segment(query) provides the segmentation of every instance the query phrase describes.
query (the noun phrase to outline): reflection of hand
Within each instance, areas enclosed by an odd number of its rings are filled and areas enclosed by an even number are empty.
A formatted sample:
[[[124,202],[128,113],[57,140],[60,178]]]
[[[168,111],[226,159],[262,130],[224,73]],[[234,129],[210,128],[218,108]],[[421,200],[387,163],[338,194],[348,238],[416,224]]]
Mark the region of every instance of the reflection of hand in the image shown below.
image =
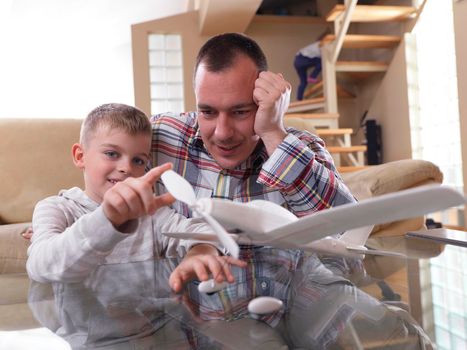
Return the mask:
[[[289,105],[291,89],[290,83],[284,79],[282,75],[267,71],[262,71],[255,82],[255,87],[253,93],[253,98],[258,107],[255,120],[254,129],[255,133],[261,138],[265,144],[274,140],[280,139],[275,146],[280,143],[286,134],[283,124],[283,117],[287,110]]]
[[[105,214],[115,227],[117,227],[132,219],[135,219],[144,215],[152,215],[162,206],[170,205],[174,200],[173,196],[167,193],[160,196],[155,196],[153,192],[153,185],[160,177],[164,171],[171,169],[172,165],[167,163],[152,169],[142,177],[136,178],[131,177],[117,183],[104,194],[102,206]]]
[[[226,281],[233,283],[235,280],[230,269],[230,264],[240,267],[245,267],[247,263],[229,256],[221,256],[209,254],[196,254],[194,255],[187,255],[172,273],[169,279],[169,286],[176,292],[180,292],[184,284],[189,281],[196,278],[202,281],[208,280],[210,274],[215,281],[220,283]]]
[[[203,318],[199,317],[200,313],[199,306],[201,306],[197,303],[193,302],[189,295],[187,293],[183,293],[181,297],[181,301],[183,305],[185,305],[187,310],[189,311],[190,315],[195,321],[199,322],[203,322]]]

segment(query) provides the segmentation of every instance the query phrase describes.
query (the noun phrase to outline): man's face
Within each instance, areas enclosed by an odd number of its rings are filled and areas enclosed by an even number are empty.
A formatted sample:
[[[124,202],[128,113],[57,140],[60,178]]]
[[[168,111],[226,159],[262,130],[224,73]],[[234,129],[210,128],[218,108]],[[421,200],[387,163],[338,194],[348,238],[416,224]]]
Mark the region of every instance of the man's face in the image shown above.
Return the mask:
[[[73,145],[73,153],[75,164],[84,171],[85,183],[85,191],[88,196],[96,202],[101,203],[103,199],[105,192],[117,183],[124,180],[129,177],[139,177],[145,174],[145,167],[149,159],[149,152],[151,143],[151,139],[150,135],[142,134],[131,135],[118,129],[111,129],[105,126],[100,126],[89,138],[85,145],[77,144]]]
[[[258,70],[252,60],[244,56],[239,56],[232,67],[220,72],[209,72],[202,62],[198,67],[195,78],[195,92],[197,103],[199,128],[202,139],[208,151],[220,166],[225,169],[233,169],[249,157],[257,145],[259,138],[254,132],[254,125],[257,106],[253,100],[253,93],[255,81],[258,76]]]

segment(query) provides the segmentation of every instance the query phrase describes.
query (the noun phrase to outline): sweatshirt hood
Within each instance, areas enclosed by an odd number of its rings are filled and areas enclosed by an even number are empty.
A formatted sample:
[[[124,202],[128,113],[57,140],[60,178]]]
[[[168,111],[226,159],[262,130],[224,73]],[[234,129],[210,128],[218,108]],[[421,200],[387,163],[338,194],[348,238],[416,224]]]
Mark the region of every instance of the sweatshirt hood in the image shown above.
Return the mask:
[[[59,196],[61,196],[67,199],[72,200],[76,202],[82,206],[92,211],[98,208],[100,204],[91,199],[83,190],[77,187],[73,187],[73,188],[66,190],[62,190],[59,192]]]

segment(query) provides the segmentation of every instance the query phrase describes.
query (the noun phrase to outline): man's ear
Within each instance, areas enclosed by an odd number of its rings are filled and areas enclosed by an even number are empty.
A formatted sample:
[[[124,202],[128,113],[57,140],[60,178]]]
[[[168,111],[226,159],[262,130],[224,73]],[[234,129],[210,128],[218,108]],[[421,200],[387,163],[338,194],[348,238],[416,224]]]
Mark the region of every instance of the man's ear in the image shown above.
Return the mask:
[[[74,143],[72,147],[72,153],[73,161],[76,167],[83,170],[84,168],[84,155],[83,146],[79,143]]]

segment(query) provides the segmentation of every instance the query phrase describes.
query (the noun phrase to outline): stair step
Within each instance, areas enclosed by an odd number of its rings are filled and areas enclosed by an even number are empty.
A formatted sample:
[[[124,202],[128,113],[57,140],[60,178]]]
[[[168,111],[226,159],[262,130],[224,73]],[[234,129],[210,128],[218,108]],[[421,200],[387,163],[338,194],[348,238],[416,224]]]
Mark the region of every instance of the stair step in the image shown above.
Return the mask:
[[[312,119],[338,119],[340,114],[336,113],[293,113],[291,114],[287,114],[286,113],[285,118],[293,118]]]
[[[411,6],[390,6],[368,5],[357,5],[352,13],[351,22],[373,22],[396,21],[403,21],[409,18],[416,12],[416,8]],[[326,21],[331,22],[341,17],[345,11],[345,5],[337,4],[328,14],[326,17]]]
[[[338,128],[338,121],[339,115],[336,113],[294,113],[292,114],[286,114],[284,119],[284,123],[286,126],[293,127],[299,130],[306,130],[312,133],[316,134],[316,128],[325,128],[332,129]]]
[[[324,97],[317,97],[319,98],[307,99],[300,101],[295,101],[290,103],[289,107],[287,112],[290,113],[308,111],[312,110],[321,109],[324,107],[324,101],[325,101]]]
[[[347,135],[351,135],[353,131],[353,129],[349,128],[329,129],[319,128],[316,129],[316,134],[321,137],[332,136],[338,136]]]
[[[336,71],[339,72],[384,72],[388,69],[388,64],[384,62],[376,61],[337,61],[336,64]]]
[[[319,92],[323,93],[322,92],[323,85],[323,81],[319,81],[319,82],[306,89],[303,96],[306,98],[307,98]]]
[[[387,35],[360,35],[348,34],[344,36],[343,48],[391,48],[396,46],[400,43],[401,39],[399,36]],[[332,42],[336,39],[336,35],[328,34],[321,41],[322,45],[328,44]]]
[[[330,153],[346,153],[359,152],[363,152],[367,150],[367,147],[363,145],[360,146],[358,145],[354,146],[345,147],[337,146],[328,146],[327,148]]]
[[[319,94],[321,95],[316,97],[322,97],[322,94],[323,82],[321,81],[305,90],[304,95],[305,98],[309,98],[310,96]],[[351,92],[346,89],[339,84],[337,84],[337,93],[338,97],[345,98],[355,98],[356,96]]]

